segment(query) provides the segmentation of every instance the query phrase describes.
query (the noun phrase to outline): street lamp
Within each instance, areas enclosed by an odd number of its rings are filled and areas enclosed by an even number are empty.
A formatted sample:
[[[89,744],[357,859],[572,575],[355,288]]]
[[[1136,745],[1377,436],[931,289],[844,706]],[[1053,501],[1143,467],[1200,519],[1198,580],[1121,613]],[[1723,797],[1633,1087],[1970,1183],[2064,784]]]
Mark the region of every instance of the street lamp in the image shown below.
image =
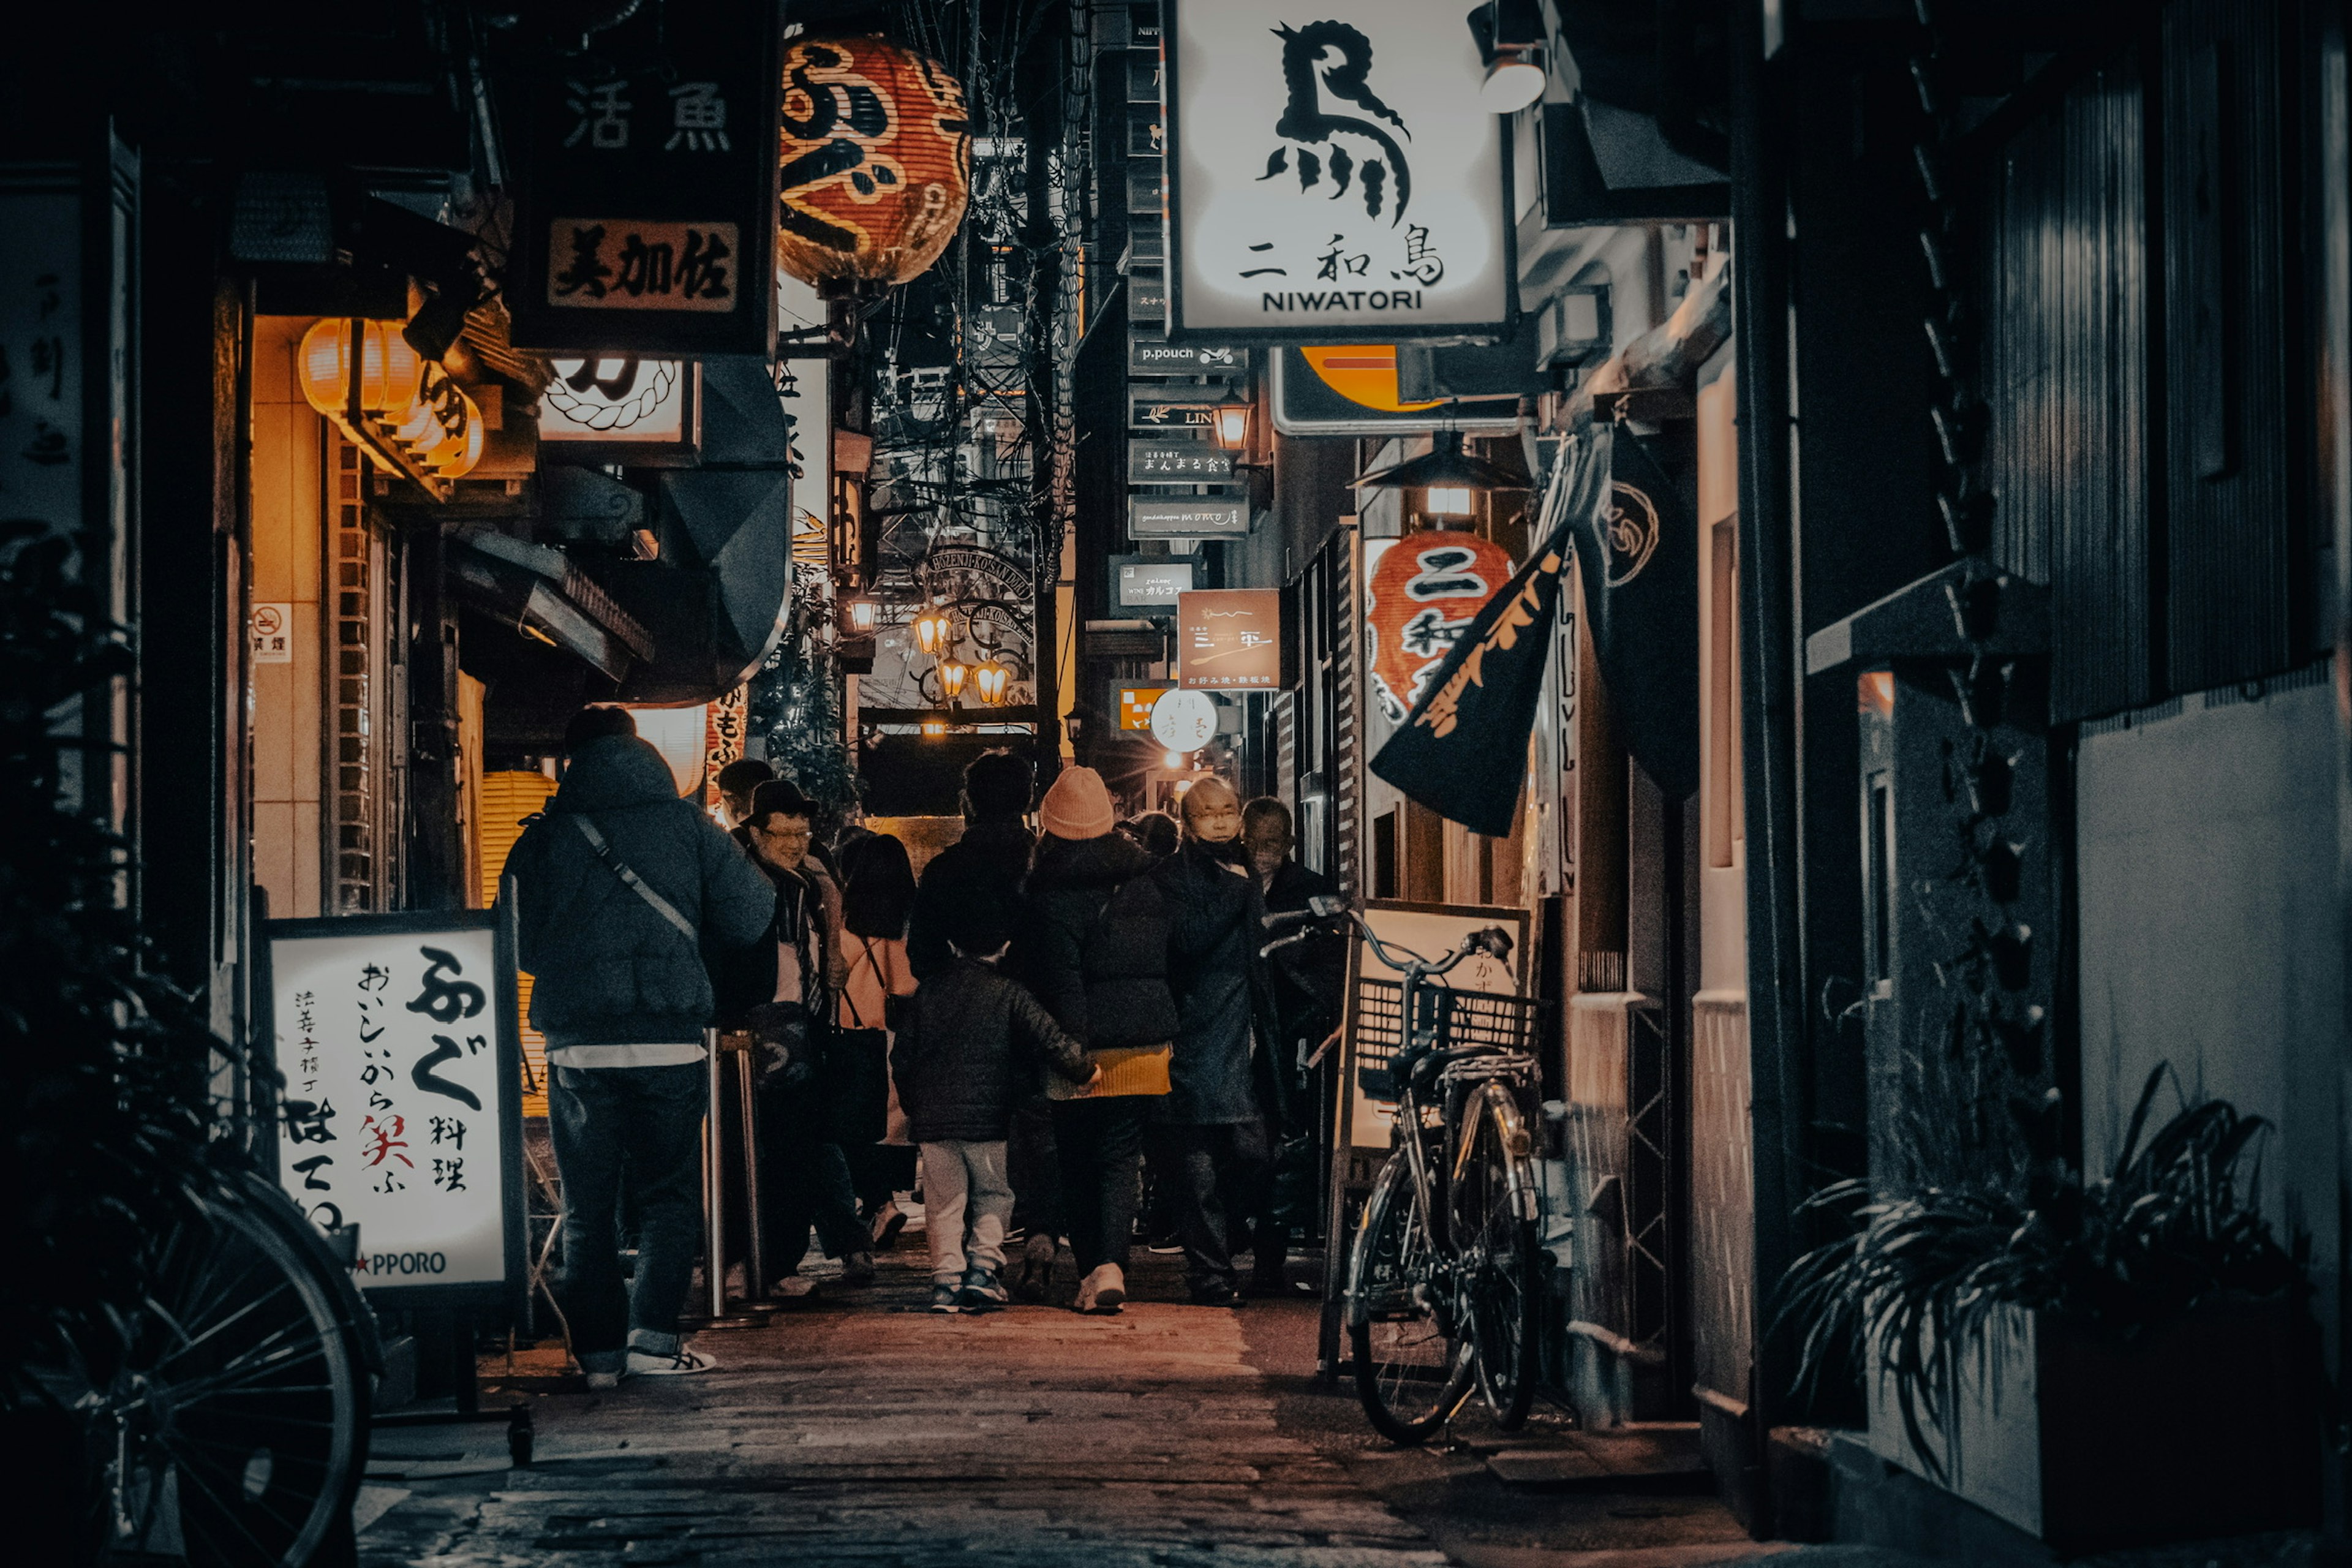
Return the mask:
[[[861,635],[872,632],[877,624],[879,605],[874,598],[861,596],[849,601],[847,606],[849,621],[854,631]]]
[[[1247,447],[1252,406],[1248,402],[1220,405],[1213,410],[1213,429],[1216,443],[1223,450],[1240,451]]]
[[[1473,490],[1466,487],[1446,486],[1430,486],[1425,492],[1424,510],[1428,516],[1451,519],[1469,517],[1474,512]]]
[[[1010,677],[1010,669],[1001,662],[992,659],[978,666],[972,672],[972,680],[978,694],[983,702],[992,706],[1001,704],[1004,700]]]
[[[1359,489],[1423,489],[1425,513],[1433,517],[1468,517],[1474,510],[1475,491],[1513,488],[1519,482],[1498,466],[1463,451],[1463,434],[1457,430],[1441,430],[1435,435],[1431,452],[1360,476],[1351,483]]]
[[[952,658],[942,658],[937,667],[941,688],[948,701],[952,704],[961,691],[970,670],[969,667]]]
[[[925,609],[913,620],[912,628],[919,647],[924,654],[935,654],[950,645],[951,619],[948,610],[935,605]]]

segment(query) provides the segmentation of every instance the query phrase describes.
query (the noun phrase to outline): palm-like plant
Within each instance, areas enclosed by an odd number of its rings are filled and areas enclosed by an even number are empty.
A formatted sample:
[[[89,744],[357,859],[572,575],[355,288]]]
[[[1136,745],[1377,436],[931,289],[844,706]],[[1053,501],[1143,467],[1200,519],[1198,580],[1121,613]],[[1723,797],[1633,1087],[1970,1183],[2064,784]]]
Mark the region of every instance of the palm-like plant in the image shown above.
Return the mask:
[[[1783,1279],[1778,1321],[1801,1330],[1798,1386],[1810,1391],[1833,1365],[1872,1368],[1890,1380],[1910,1443],[1938,1476],[1941,1461],[1925,1436],[1948,1413],[1961,1354],[1984,1354],[2000,1315],[2019,1309],[2059,1317],[2126,1342],[2214,1301],[2273,1299],[2302,1286],[2302,1260],[2283,1247],[2255,1205],[2261,1142],[2269,1123],[2217,1099],[2189,1104],[2149,1134],[2147,1124],[2169,1064],[2160,1064],[2146,1080],[2112,1173],[2095,1183],[2069,1178],[2049,1185],[2037,1204],[2001,1185],[1930,1187],[1912,1196],[1874,1198],[1864,1183],[1847,1181],[1822,1190],[1807,1205],[1849,1215],[1853,1232],[1801,1258]]]

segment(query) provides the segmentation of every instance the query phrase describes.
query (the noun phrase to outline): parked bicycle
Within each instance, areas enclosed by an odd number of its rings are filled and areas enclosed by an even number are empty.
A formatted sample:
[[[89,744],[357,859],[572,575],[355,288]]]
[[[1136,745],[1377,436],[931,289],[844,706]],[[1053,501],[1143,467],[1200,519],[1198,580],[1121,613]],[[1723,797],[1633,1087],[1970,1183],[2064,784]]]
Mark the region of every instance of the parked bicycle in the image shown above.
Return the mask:
[[[1325,897],[1307,910],[1265,917],[1268,929],[1306,926],[1264,947],[1265,953],[1313,934],[1312,922],[1347,922],[1398,980],[1391,983],[1364,980],[1353,1047],[1360,1086],[1370,1099],[1394,1103],[1394,1150],[1375,1182],[1354,1236],[1344,1316],[1360,1397],[1373,1427],[1400,1445],[1423,1442],[1456,1414],[1475,1388],[1507,1431],[1525,1421],[1538,1373],[1540,1190],[1528,1131],[1539,1100],[1539,1066],[1532,1048],[1537,1004],[1524,997],[1452,987],[1443,978],[1476,953],[1508,961],[1512,939],[1497,927],[1470,932],[1449,955],[1433,960],[1382,941],[1359,914]]]

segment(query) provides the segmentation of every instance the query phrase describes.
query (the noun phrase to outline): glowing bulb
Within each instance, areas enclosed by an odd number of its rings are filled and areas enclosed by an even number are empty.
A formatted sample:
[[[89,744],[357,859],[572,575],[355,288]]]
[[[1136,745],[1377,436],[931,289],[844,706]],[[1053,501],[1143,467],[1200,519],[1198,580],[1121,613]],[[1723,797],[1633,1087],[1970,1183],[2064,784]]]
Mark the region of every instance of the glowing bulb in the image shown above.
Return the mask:
[[[1472,490],[1467,487],[1433,486],[1426,490],[1425,510],[1432,516],[1464,517],[1470,515],[1473,510]]]
[[[1186,765],[1186,758],[1184,753],[1171,750],[1163,753],[1163,765],[1171,770],[1181,768]]]
[[[942,659],[937,667],[943,692],[950,701],[959,696],[965,683],[970,668],[950,658]]]

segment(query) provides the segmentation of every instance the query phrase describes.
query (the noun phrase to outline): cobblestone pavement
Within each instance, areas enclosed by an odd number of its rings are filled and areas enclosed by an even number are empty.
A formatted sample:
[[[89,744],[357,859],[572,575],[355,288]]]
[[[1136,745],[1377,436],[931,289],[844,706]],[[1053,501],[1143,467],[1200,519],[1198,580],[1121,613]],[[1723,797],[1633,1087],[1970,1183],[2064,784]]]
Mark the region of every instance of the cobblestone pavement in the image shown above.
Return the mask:
[[[1448,1527],[1481,1465],[1471,1452],[1397,1456],[1366,1436],[1343,1392],[1311,1389],[1312,1302],[1262,1303],[1238,1313],[1178,1304],[1172,1268],[1157,1258],[1138,1269],[1140,1300],[1112,1319],[1031,1305],[978,1318],[929,1315],[919,1250],[886,1254],[878,1284],[792,1301],[758,1329],[706,1331],[697,1342],[723,1369],[688,1378],[632,1379],[614,1394],[589,1394],[552,1350],[485,1360],[486,1402],[531,1401],[540,1435],[534,1467],[508,1468],[500,1426],[411,1428],[380,1433],[362,1507],[361,1562],[369,1568],[426,1563],[443,1568],[530,1563],[725,1565],[785,1563],[1036,1568],[1284,1564],[1305,1568],[1390,1568],[1570,1563],[1635,1568],[1740,1560],[1755,1552],[1710,1497],[1642,1500],[1624,1520],[1595,1508],[1565,1551],[1544,1546],[1548,1530],[1504,1523]]]

